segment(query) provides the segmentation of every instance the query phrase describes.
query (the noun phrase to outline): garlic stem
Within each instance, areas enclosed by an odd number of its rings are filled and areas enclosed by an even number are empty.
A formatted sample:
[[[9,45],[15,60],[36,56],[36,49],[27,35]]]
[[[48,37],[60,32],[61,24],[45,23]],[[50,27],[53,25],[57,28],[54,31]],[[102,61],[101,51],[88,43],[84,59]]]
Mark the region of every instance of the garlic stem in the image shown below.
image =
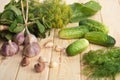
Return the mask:
[[[25,24],[27,24],[28,20],[28,11],[29,7],[28,4],[28,0],[26,0],[26,17]],[[27,25],[26,26],[27,28]]]
[[[21,0],[21,5],[23,17],[25,25],[25,27],[27,27],[28,17],[28,10],[29,8],[28,4],[28,0],[26,0],[26,16],[25,13],[23,4],[23,0]]]
[[[13,47],[12,42],[10,39],[8,42],[10,45],[11,46]]]
[[[21,3],[22,13],[24,21],[25,23],[25,14],[23,13],[25,13],[23,4],[23,0],[21,0]]]

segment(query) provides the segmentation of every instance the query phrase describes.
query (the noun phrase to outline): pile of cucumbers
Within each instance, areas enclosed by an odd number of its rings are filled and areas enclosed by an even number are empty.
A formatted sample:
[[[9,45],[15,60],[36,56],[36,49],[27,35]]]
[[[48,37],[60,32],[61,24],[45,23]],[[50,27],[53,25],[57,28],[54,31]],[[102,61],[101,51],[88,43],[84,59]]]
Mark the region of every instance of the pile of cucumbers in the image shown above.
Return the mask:
[[[89,42],[95,44],[107,47],[111,47],[115,45],[116,41],[115,40],[112,36],[108,35],[109,30],[107,26],[100,22],[90,19],[83,19],[85,20],[81,20],[79,23],[79,26],[75,27],[65,28],[60,30],[58,34],[59,38],[66,39],[80,39],[72,43],[66,48],[66,52],[68,56],[74,56],[80,53],[86,49],[89,45]]]

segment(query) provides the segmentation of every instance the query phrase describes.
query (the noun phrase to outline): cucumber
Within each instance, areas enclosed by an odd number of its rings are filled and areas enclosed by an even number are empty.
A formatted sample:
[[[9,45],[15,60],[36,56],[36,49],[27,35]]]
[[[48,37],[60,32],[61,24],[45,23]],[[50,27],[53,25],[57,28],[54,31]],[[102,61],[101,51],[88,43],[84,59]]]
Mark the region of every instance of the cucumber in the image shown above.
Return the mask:
[[[84,39],[79,39],[81,40],[78,40],[72,43],[66,48],[66,52],[68,56],[74,56],[80,53],[85,50],[88,46],[89,44],[88,40]]]
[[[79,24],[80,25],[86,25],[84,26],[88,27],[89,31],[97,31],[102,32],[106,34],[108,34],[109,30],[107,26],[102,23],[99,22],[91,19],[84,19],[80,21]]]
[[[84,37],[85,34],[89,31],[86,27],[82,26],[78,27],[74,27],[61,29],[58,34],[59,37],[63,39],[72,39]]]
[[[107,47],[109,47],[114,46],[116,42],[114,38],[113,37],[108,35],[101,32],[87,32],[89,33],[85,34],[85,40],[86,38],[89,42],[100,45]]]

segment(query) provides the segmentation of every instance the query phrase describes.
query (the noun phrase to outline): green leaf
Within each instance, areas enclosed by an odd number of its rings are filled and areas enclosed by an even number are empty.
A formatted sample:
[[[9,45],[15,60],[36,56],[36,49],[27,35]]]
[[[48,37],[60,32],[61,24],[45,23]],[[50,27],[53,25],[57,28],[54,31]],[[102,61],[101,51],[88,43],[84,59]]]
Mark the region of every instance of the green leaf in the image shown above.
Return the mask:
[[[13,31],[16,33],[17,33],[21,32],[24,28],[24,26],[22,25],[20,26],[16,26]]]
[[[19,15],[21,15],[21,13],[20,9],[16,8],[15,6],[11,6],[11,10],[16,13],[17,17]]]
[[[6,34],[5,37],[7,40],[12,40],[13,36],[13,35],[9,33],[10,34]]]
[[[21,15],[17,16],[17,19],[16,19],[18,23],[19,23],[23,24],[24,22],[23,17]]]
[[[11,25],[13,21],[6,19],[0,19],[0,24],[5,25]]]
[[[2,13],[1,14],[0,20],[3,19],[1,20],[6,19],[13,21],[15,18],[15,16],[13,12],[9,10],[7,10]]]
[[[82,14],[81,10],[83,6],[83,4],[75,3],[71,5],[70,6],[72,10],[72,17],[70,21],[71,22],[77,22],[81,20],[81,19],[85,17],[83,13]]]
[[[102,10],[101,9],[101,5],[97,2],[94,1],[90,1],[84,4],[87,8],[93,9],[91,10],[96,11]]]
[[[14,12],[17,16],[20,15],[22,15],[20,9],[15,6],[12,5],[10,6],[5,10],[10,10]]]
[[[3,40],[8,40],[12,39],[14,34],[13,34],[8,31],[1,31],[0,34],[0,39]]]
[[[2,14],[3,13],[0,13],[0,18]]]
[[[71,22],[77,22],[83,19],[91,16],[98,12],[101,8],[100,4],[94,1],[90,1],[86,3],[85,4],[75,3],[71,5],[70,6],[72,10],[72,17],[70,21]]]
[[[9,30],[10,32],[14,32],[14,28],[15,29],[17,25],[17,21],[16,20],[10,25]]]
[[[40,33],[44,33],[45,31],[45,27],[38,21],[40,20],[36,20],[36,23],[38,27]]]
[[[33,13],[29,13],[28,16],[29,16],[29,20],[34,20],[34,14]]]
[[[85,16],[89,16],[88,17],[93,15],[99,11],[100,9],[101,11],[101,6],[98,2],[92,1],[88,1],[90,2],[85,3],[83,8],[81,10]]]

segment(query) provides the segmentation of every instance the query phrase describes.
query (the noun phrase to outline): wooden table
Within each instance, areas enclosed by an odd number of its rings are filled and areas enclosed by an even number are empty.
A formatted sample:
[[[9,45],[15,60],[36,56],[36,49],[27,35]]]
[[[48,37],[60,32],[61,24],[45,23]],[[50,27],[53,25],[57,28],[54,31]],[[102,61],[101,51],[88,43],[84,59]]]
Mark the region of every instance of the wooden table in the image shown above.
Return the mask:
[[[39,43],[41,47],[41,50],[40,55],[30,59],[30,65],[26,67],[21,67],[20,64],[22,58],[21,54],[23,53],[21,51],[16,55],[12,57],[10,57],[4,58],[4,57],[0,55],[0,80],[86,80],[86,76],[84,76],[81,74],[83,66],[80,60],[81,60],[82,55],[92,49],[93,50],[101,48],[101,46],[99,46],[91,44],[90,45],[87,50],[82,53],[79,55],[72,57],[68,57],[65,52],[56,52],[54,49],[55,46],[60,45],[58,46],[65,47],[66,47],[75,40],[67,40],[59,39],[58,36],[58,29],[55,29],[51,31],[51,35],[45,39],[39,40]],[[116,40],[116,46],[120,46],[120,0],[97,0],[102,6],[102,10],[92,17],[91,18],[98,21],[102,22],[108,26],[110,30],[109,34],[115,38]],[[33,68],[34,66],[38,61],[37,61],[39,56],[45,57],[46,58],[48,62],[45,69],[42,73],[36,73]],[[54,44],[54,46],[53,48],[44,48],[43,44],[44,45],[48,40],[52,40]],[[51,61],[55,61],[60,64],[58,65],[60,66],[53,68],[49,68],[49,62]],[[78,2],[83,2],[83,3],[88,1],[90,0],[66,0],[68,4],[69,3]],[[0,0],[0,9],[2,12],[3,5],[7,3],[8,0]],[[69,24],[66,26],[75,26],[79,24],[77,23],[73,23],[75,24]],[[116,75],[116,80],[120,80],[120,75],[118,75],[117,77]],[[0,47],[2,44],[2,42],[0,42]],[[109,78],[108,80],[110,80]]]

